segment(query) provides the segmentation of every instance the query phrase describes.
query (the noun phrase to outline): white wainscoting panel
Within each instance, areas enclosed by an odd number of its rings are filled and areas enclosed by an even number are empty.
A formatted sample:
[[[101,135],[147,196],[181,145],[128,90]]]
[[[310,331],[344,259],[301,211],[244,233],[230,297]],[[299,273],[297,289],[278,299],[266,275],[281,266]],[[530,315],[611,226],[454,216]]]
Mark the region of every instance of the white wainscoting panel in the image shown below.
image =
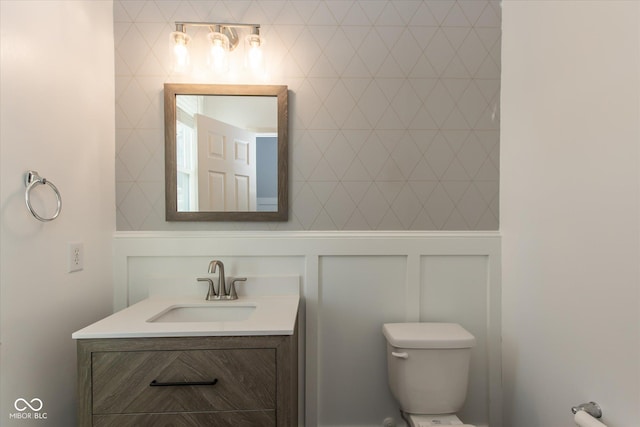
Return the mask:
[[[318,424],[322,426],[337,426],[380,425],[384,418],[396,414],[397,410],[387,386],[385,340],[381,332],[383,323],[403,321],[407,318],[406,305],[407,286],[406,281],[406,257],[398,255],[376,255],[372,256],[323,256],[320,261],[320,287],[317,322],[319,351],[318,369]]]
[[[486,371],[489,361],[488,342],[489,338],[488,311],[487,301],[491,293],[486,280],[488,269],[488,255],[467,255],[455,256],[448,255],[444,256],[421,256],[420,321],[454,322],[460,324],[476,337],[477,342],[472,352],[467,401],[458,416],[466,422],[478,424],[488,419],[489,386]]]
[[[114,308],[118,310],[152,295],[206,295],[206,285],[196,279],[207,275],[207,266],[212,259],[222,259],[228,276],[271,276],[294,275],[300,277],[302,301],[300,332],[300,424],[310,427],[341,426],[380,426],[386,417],[395,418],[398,427],[404,426],[397,405],[387,387],[385,341],[380,330],[384,322],[425,321],[450,321],[459,323],[475,335],[478,342],[473,351],[468,399],[460,415],[464,422],[501,427],[500,346],[500,240],[497,232],[265,232],[117,232],[114,239]]]

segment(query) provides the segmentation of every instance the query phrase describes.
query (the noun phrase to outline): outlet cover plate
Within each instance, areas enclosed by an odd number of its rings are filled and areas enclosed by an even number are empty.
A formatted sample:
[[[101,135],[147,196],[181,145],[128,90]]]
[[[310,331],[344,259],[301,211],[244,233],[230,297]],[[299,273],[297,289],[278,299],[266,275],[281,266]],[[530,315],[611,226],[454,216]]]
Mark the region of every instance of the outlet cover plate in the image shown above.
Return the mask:
[[[69,243],[68,248],[68,272],[72,272],[79,271],[83,269],[84,259],[84,252],[82,243],[77,242],[75,243]]]

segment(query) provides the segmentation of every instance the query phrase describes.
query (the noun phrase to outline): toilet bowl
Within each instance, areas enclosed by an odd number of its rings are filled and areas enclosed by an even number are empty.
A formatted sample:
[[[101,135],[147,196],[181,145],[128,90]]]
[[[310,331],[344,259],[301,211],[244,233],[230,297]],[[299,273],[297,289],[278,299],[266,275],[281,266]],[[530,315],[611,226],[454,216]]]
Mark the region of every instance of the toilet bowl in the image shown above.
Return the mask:
[[[383,333],[387,341],[387,369],[389,386],[400,407],[402,417],[406,420],[410,427],[422,427],[447,425],[472,426],[462,422],[455,414],[463,405],[466,398],[471,349],[475,344],[475,337],[459,325],[454,323],[389,323],[383,325]]]

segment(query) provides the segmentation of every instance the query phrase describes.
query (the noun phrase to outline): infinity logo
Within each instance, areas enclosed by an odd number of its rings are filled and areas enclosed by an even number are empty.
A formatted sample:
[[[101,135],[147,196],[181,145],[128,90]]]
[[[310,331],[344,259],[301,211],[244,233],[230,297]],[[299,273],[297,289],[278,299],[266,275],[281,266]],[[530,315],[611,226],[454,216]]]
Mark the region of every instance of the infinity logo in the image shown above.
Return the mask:
[[[27,410],[27,408],[31,409],[31,410],[36,412],[41,410],[43,406],[43,402],[38,398],[34,398],[30,401],[28,401],[23,398],[18,398],[14,403],[15,409],[21,412]]]

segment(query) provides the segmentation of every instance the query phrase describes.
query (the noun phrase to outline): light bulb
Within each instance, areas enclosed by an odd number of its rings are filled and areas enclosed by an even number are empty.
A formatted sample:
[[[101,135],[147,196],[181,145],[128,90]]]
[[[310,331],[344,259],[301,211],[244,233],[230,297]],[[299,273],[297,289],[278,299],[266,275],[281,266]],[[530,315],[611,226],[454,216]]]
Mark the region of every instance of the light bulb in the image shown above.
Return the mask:
[[[246,65],[249,69],[255,73],[260,73],[264,72],[265,65],[265,61],[264,54],[262,47],[265,43],[265,39],[256,34],[252,34],[247,37],[246,60]]]
[[[174,71],[181,72],[186,70],[190,64],[190,58],[189,51],[187,46],[191,38],[186,33],[179,31],[170,33],[170,38],[172,47],[173,65]]]
[[[228,71],[228,60],[227,55],[229,48],[229,42],[227,36],[220,32],[213,31],[208,34],[210,45],[208,60],[209,67],[214,71],[218,73],[222,73]]]

